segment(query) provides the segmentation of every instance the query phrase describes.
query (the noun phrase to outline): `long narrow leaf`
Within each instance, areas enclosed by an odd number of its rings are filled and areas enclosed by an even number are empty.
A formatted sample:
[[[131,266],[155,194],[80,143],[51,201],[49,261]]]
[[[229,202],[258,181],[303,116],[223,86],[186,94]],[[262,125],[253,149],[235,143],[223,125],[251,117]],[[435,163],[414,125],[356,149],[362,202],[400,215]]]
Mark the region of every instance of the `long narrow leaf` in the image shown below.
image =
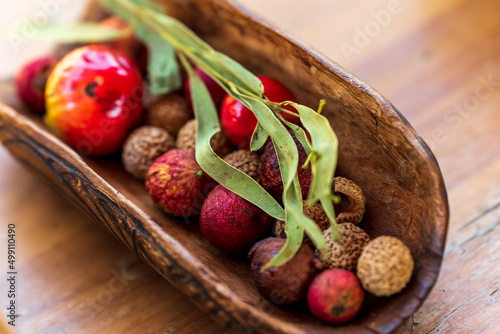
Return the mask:
[[[192,99],[197,122],[196,159],[204,171],[208,174],[216,181],[223,184],[226,188],[254,204],[276,219],[285,220],[284,210],[273,197],[268,194],[256,181],[244,173],[233,167],[228,164],[214,153],[210,145],[210,140],[214,135],[220,131],[218,116],[209,92],[202,80],[195,74],[189,64],[184,62],[188,72]]]

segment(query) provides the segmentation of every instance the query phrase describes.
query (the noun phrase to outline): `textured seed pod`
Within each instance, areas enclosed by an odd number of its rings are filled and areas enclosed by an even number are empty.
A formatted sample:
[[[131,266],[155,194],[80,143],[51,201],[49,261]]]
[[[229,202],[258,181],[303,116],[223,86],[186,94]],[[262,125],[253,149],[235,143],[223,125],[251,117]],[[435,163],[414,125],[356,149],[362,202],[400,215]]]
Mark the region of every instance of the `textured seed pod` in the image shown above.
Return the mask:
[[[170,93],[162,96],[156,99],[150,106],[146,114],[146,118],[145,120],[146,124],[156,126],[167,130],[171,135],[176,136],[185,123],[193,117],[192,111],[189,109],[185,100],[181,95],[174,93]]]
[[[358,261],[357,270],[357,275],[361,282],[364,289],[376,296],[390,296],[401,291],[407,284],[410,280],[414,266],[414,262],[410,252],[404,243],[395,237],[387,236],[380,236],[368,243],[364,249]]]
[[[177,148],[188,151],[195,152],[196,144],[196,128],[197,130],[196,120],[193,119],[187,122],[180,130],[178,134],[176,144]],[[233,151],[233,147],[223,132],[219,132],[213,136],[210,143],[212,148],[216,154],[222,157]]]
[[[246,150],[238,150],[228,154],[224,158],[225,162],[245,173],[257,181],[260,177],[260,173],[261,165],[260,157],[256,153]]]
[[[327,245],[328,251],[326,257],[322,261],[326,268],[342,268],[351,271],[355,271],[358,259],[362,252],[363,248],[367,245],[370,240],[369,235],[360,228],[351,223],[338,224],[339,229],[342,233],[342,238],[338,241],[333,240],[331,234],[331,229],[329,228],[323,232]],[[316,255],[321,258],[319,251],[316,249]]]
[[[343,177],[335,177],[333,181],[334,192],[337,194],[340,194],[346,197],[349,203],[348,208],[340,213],[337,218],[337,223],[341,224],[348,222],[355,224],[359,224],[363,217],[365,210],[365,204],[366,200],[360,187],[352,181],[347,179]]]
[[[175,143],[173,137],[164,129],[152,126],[142,126],[131,133],[125,142],[122,153],[122,162],[127,172],[138,179],[144,180],[147,172],[152,163],[162,154],[175,147]]]

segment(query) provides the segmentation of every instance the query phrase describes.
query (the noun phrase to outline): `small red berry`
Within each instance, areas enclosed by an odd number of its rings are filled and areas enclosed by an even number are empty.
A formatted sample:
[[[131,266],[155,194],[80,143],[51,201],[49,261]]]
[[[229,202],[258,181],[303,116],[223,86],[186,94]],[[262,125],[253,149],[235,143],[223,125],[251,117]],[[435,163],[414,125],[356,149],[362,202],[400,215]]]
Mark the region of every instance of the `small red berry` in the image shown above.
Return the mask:
[[[356,276],[348,270],[335,268],[324,271],[315,277],[309,287],[307,298],[309,308],[314,315],[324,321],[332,323],[341,323],[346,322],[353,318],[360,310],[362,306],[364,298],[364,293]]]
[[[257,124],[257,120],[253,112],[231,96],[227,94],[222,103],[221,112],[221,121],[222,127],[228,138],[241,149],[249,149],[251,138]],[[282,84],[278,81],[268,77],[258,76],[264,87],[264,94],[270,101],[275,102],[291,101],[296,102],[294,95]],[[295,124],[299,124],[299,118],[285,113],[280,113],[286,120]],[[292,107],[289,106],[285,109],[295,112]]]
[[[22,102],[34,113],[43,114],[45,111],[45,89],[48,78],[53,68],[57,62],[57,58],[51,55],[46,56],[34,60],[24,65],[17,73],[15,79],[15,85],[17,93]]]

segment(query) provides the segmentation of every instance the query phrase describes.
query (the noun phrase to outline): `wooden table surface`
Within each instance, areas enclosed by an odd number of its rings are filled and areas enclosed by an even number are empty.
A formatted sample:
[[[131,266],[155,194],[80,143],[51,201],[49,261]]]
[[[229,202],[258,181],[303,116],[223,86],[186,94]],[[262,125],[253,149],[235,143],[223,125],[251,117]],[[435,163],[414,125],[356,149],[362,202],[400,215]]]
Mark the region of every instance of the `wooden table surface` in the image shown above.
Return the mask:
[[[422,0],[418,1],[406,0],[320,0],[300,1],[278,0],[244,0],[248,7],[309,43],[380,91],[402,112],[431,147],[441,166],[449,194],[451,217],[444,260],[437,284],[420,310],[395,333],[500,333],[500,24],[498,0]],[[94,223],[15,161],[0,146],[0,255],[2,272],[6,272],[7,223],[16,223],[18,282],[18,314],[16,330],[22,333],[221,333],[221,329],[185,297]],[[6,303],[6,281],[0,281],[0,304],[4,315]],[[9,69],[3,64],[2,73]]]

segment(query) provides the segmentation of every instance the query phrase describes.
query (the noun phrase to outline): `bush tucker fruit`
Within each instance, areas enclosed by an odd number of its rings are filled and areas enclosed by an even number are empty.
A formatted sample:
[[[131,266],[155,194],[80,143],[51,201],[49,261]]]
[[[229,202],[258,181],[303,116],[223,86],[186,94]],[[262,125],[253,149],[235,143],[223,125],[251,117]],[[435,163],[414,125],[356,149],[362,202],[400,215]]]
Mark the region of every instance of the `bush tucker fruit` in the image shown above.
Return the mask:
[[[167,213],[181,217],[188,217],[196,215],[199,213],[205,199],[211,188],[213,181],[207,177],[195,160],[194,153],[177,149],[172,149],[157,159],[150,167],[145,178],[145,184],[148,192],[156,205],[162,209]]]
[[[324,321],[332,323],[342,323],[350,320],[358,313],[362,306],[364,298],[364,293],[357,278],[352,272],[342,269],[329,269],[316,276],[309,287],[307,298],[308,305],[312,313],[319,318]]]
[[[256,180],[260,180],[260,174],[261,164],[260,157],[255,153],[250,151],[244,150],[238,150],[228,154],[224,157],[224,161]]]
[[[17,94],[20,99],[29,109],[31,111],[35,113],[42,114],[45,112],[45,89],[48,78],[53,68],[57,62],[57,58],[55,56],[47,55],[34,60],[24,65],[17,73],[15,77],[15,86]]]
[[[311,281],[320,271],[323,267],[322,263],[315,257],[311,248],[308,244],[304,244],[290,261],[278,267],[274,267],[261,271],[261,270],[279,251],[283,246],[286,240],[277,238],[268,238],[255,244],[249,253],[248,257],[252,262],[252,272],[258,288],[262,295],[276,304],[288,304],[296,302],[300,300],[306,296],[308,286]]]
[[[332,237],[330,228],[323,232],[327,245],[328,250],[325,258],[322,261],[326,268],[342,268],[351,271],[355,271],[358,259],[363,249],[368,243],[371,240],[366,232],[352,223],[337,224],[339,229],[342,233],[342,238],[338,241],[333,240]],[[321,257],[320,251],[316,250],[316,254]]]
[[[221,121],[222,127],[229,140],[242,149],[249,149],[252,135],[258,122],[253,112],[231,96],[227,94],[222,103],[221,110]],[[272,102],[296,101],[295,97],[286,87],[276,80],[262,76],[258,76],[264,87],[264,94]],[[282,112],[281,114],[286,120],[295,124],[299,124],[299,118]],[[285,109],[295,112],[294,108],[289,106]]]
[[[376,296],[390,296],[401,291],[407,284],[411,277],[414,266],[414,263],[410,252],[404,243],[395,237],[387,236],[380,236],[369,242],[365,247],[358,261],[357,273],[364,289]]]
[[[188,107],[185,99],[181,95],[174,93],[170,93],[158,97],[150,106],[146,114],[146,124],[163,128],[168,131],[171,135],[176,136],[181,128],[194,116]]]
[[[222,186],[218,185],[207,197],[200,214],[200,225],[201,231],[204,237],[217,248],[225,252],[233,254],[240,254],[246,252],[258,241],[265,237],[270,231],[273,221],[272,217],[267,214],[256,206]]]
[[[102,46],[93,45],[76,49],[64,57],[55,67],[47,82],[46,93],[46,112],[45,121],[52,131],[62,138],[71,146],[84,155],[104,156],[114,153],[119,150],[130,131],[140,122],[143,108],[142,101],[143,88],[142,80],[133,63],[123,53],[111,50]]]
[[[125,142],[122,153],[122,162],[126,171],[136,178],[143,181],[149,168],[154,161],[160,156],[171,149],[175,148],[175,142],[173,137],[164,129],[152,126],[142,126],[131,133]]]
[[[187,122],[180,130],[178,134],[176,144],[177,148],[189,151],[195,152],[196,146],[196,137],[197,121],[194,119]],[[215,153],[220,156],[223,157],[234,149],[234,147],[229,141],[223,132],[219,132],[211,138],[210,144]]]
[[[103,43],[101,44],[115,50],[123,52],[126,56],[134,62],[140,73],[145,73],[147,67],[148,55],[146,47],[132,34],[130,36],[120,39]],[[102,26],[118,30],[124,30],[131,29],[130,25],[119,17],[117,16],[111,16],[100,22]]]
[[[261,183],[264,189],[268,191],[276,200],[281,200],[283,192],[283,184],[278,159],[272,142],[270,140],[266,145],[263,153],[261,157],[262,166],[261,173]],[[299,156],[298,171],[298,177],[303,198],[306,198],[308,194],[310,185],[312,178],[312,172],[310,166],[306,169],[302,169],[302,165],[306,162],[308,156],[305,150],[293,133],[290,132],[297,146]]]

